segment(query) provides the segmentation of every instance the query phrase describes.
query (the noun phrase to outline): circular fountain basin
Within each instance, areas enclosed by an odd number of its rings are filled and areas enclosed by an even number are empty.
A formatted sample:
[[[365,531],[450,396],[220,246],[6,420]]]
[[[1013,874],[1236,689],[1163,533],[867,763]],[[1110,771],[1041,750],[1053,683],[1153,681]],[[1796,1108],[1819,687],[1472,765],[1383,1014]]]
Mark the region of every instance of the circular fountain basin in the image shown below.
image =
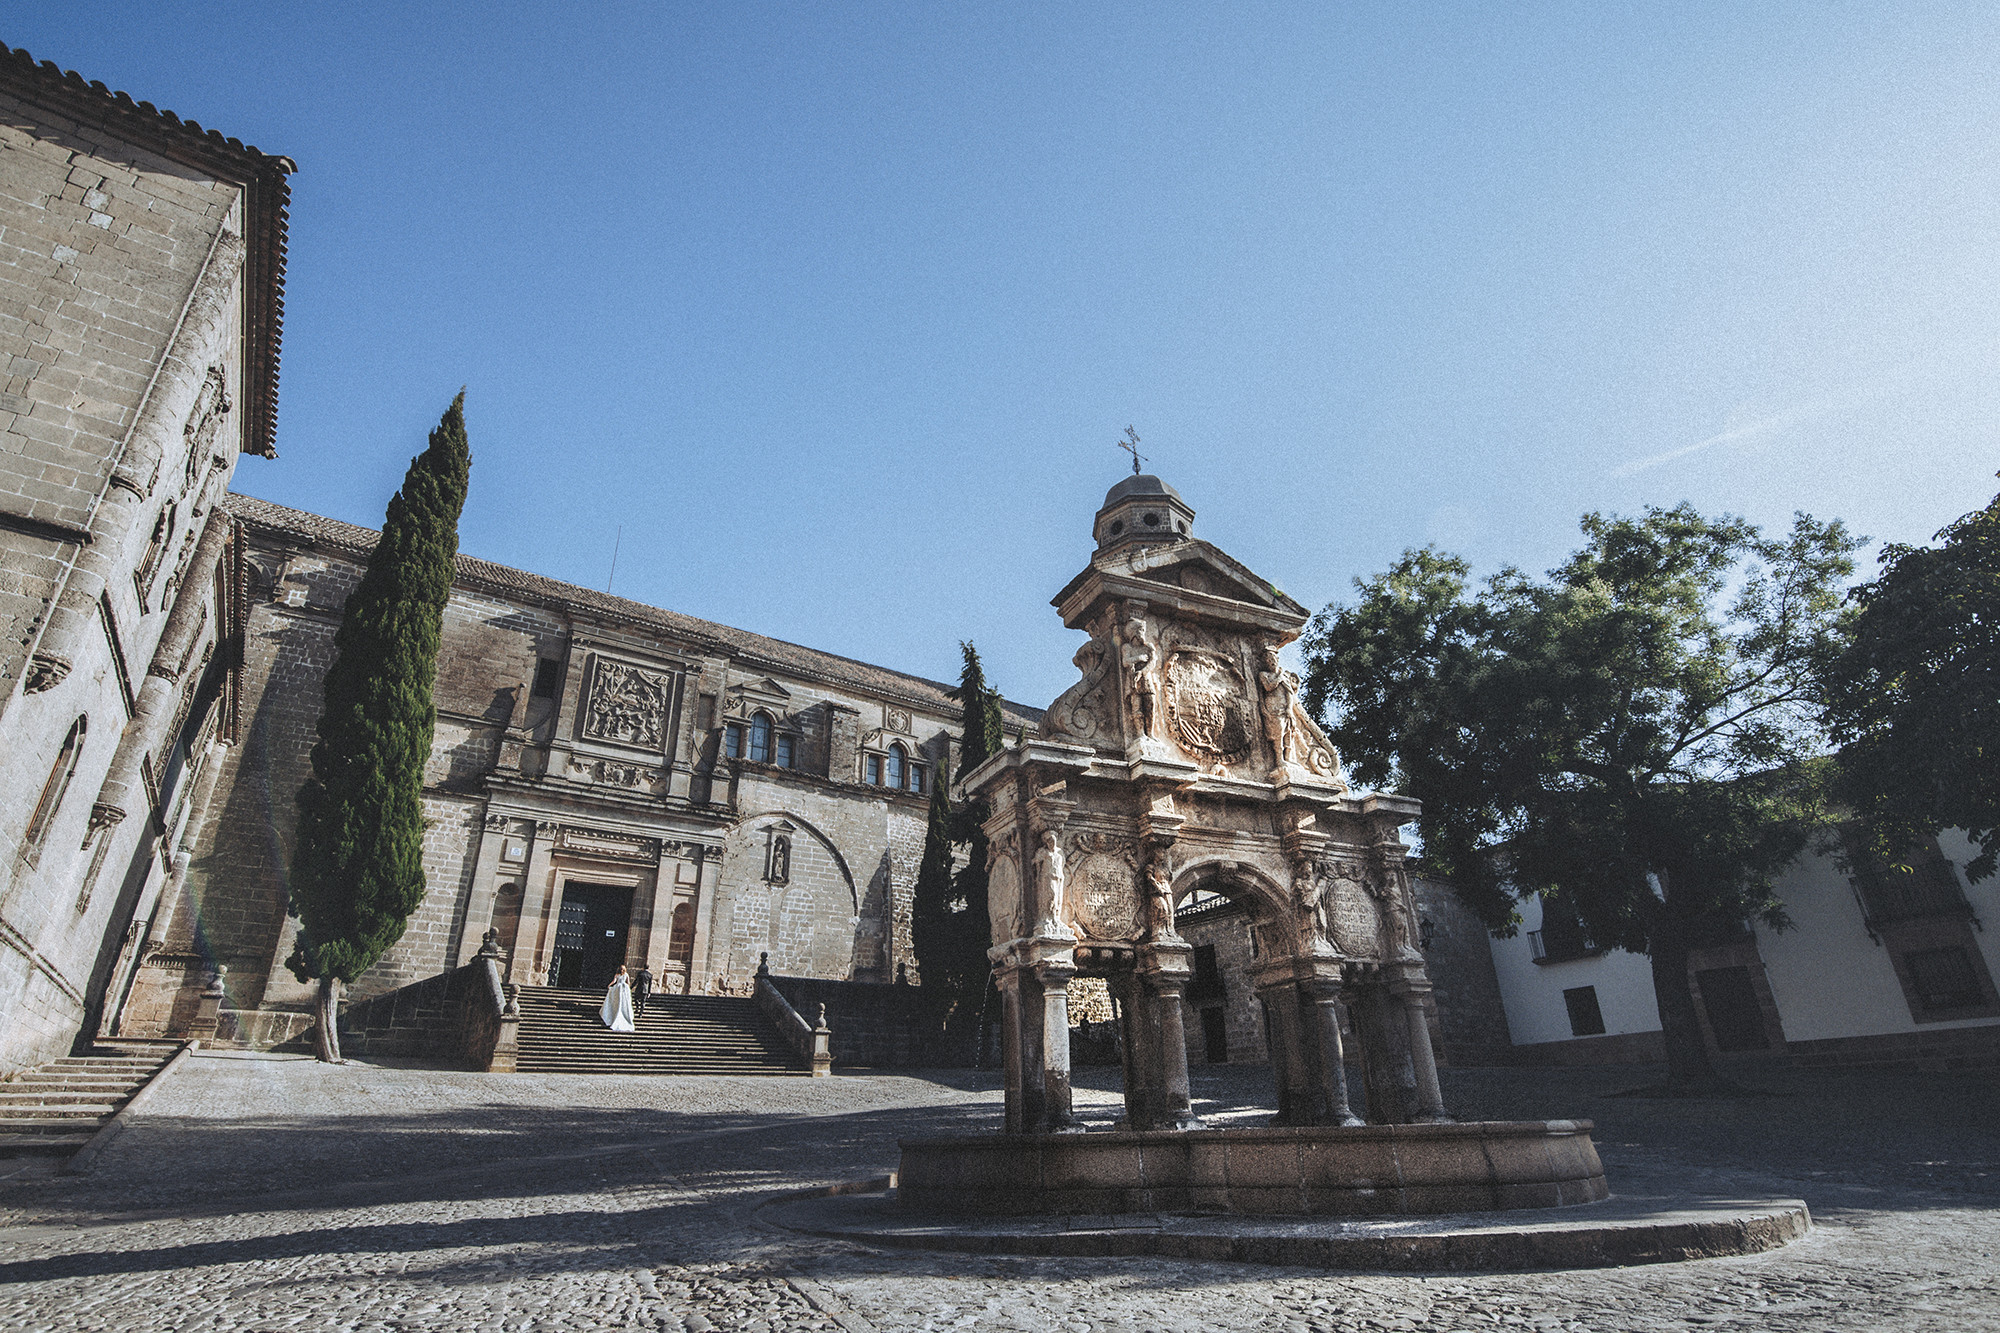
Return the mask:
[[[916,1212],[970,1214],[1108,1214],[1146,1212],[1345,1215],[1434,1214],[1549,1207],[1602,1201],[1609,1193],[1587,1121],[1553,1121],[1247,1128],[1187,1131],[1119,1131],[1040,1135],[993,1135],[903,1140],[897,1192],[901,1208]]]

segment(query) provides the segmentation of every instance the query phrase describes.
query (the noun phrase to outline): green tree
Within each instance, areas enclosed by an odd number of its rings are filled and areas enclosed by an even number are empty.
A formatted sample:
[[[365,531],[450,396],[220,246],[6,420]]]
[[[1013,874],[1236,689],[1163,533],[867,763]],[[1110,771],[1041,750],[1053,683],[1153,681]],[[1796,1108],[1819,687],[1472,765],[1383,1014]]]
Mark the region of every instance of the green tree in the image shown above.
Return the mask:
[[[1768,539],[1740,518],[1707,519],[1686,505],[1630,519],[1589,515],[1581,522],[1586,545],[1541,581],[1507,569],[1472,593],[1465,562],[1429,549],[1408,552],[1386,573],[1361,583],[1355,606],[1328,606],[1306,636],[1306,703],[1334,722],[1329,731],[1362,780],[1397,787],[1422,800],[1422,852],[1501,935],[1519,927],[1518,896],[1562,897],[1596,944],[1649,954],[1673,1088],[1692,1092],[1717,1083],[1699,1028],[1687,970],[1690,949],[1750,922],[1785,923],[1772,881],[1824,821],[1825,738],[1816,721],[1814,666],[1839,642],[1842,587],[1857,543],[1841,526],[1799,515],[1788,538]]]
[[[422,777],[435,732],[433,691],[443,612],[451,586],[459,517],[467,491],[470,460],[460,391],[407,473],[402,489],[391,499],[381,534],[359,584],[347,600],[327,676],[310,776],[297,796],[300,816],[291,872],[290,906],[302,923],[287,966],[301,981],[318,980],[316,1054],[322,1061],[340,1061],[337,1021],[339,989],[374,964],[403,934],[408,917],[424,899]]]
[[[1873,855],[1906,874],[1913,871],[1913,853],[1946,827],[1966,829],[1980,850],[1966,870],[1973,882],[1992,876],[2000,855],[2000,496],[1986,507],[1964,516],[1937,534],[1938,547],[1887,546],[1882,552],[1879,577],[1850,594],[1857,611],[1850,640],[1824,671],[1827,725],[1842,744],[1840,794],[1861,818]]]
[[[947,795],[949,774],[941,763],[932,794],[929,826],[912,902],[912,943],[924,988],[932,994],[933,1010],[940,1025],[961,1030],[967,1024],[979,1021],[990,967],[986,954],[991,940],[987,896],[987,840],[981,825],[990,813],[984,802],[967,801],[954,808]],[[950,693],[961,706],[960,774],[970,772],[1004,745],[1000,695],[987,685],[975,646],[962,641],[963,667],[959,686]]]

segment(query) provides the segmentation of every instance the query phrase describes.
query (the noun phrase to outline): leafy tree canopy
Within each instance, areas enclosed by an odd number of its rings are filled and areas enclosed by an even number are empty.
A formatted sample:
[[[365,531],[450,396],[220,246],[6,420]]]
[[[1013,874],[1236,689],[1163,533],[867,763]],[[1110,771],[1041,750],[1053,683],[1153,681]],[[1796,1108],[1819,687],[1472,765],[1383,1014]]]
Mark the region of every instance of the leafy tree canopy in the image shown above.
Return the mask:
[[[1799,516],[1787,538],[1768,538],[1739,518],[1708,519],[1686,504],[1629,519],[1591,515],[1582,520],[1583,547],[1540,580],[1510,567],[1473,591],[1465,561],[1430,549],[1408,551],[1385,573],[1359,583],[1356,603],[1322,610],[1306,637],[1306,696],[1359,778],[1421,799],[1423,854],[1501,934],[1518,928],[1517,896],[1559,894],[1577,910],[1594,942],[1651,954],[1675,1078],[1708,1076],[1684,969],[1687,950],[1709,934],[1755,919],[1783,923],[1771,883],[1822,817],[1825,739],[1817,724],[1813,667],[1839,642],[1842,587],[1857,543],[1841,525]]]
[[[1937,547],[1887,546],[1877,579],[1854,590],[1855,618],[1851,640],[1824,670],[1827,725],[1843,746],[1840,785],[1842,797],[1861,815],[1876,856],[1908,871],[1913,853],[1943,828],[1967,829],[1981,850],[1966,870],[1974,882],[1993,875],[2000,853],[2000,496],[1987,506],[1964,516],[1937,534]]]

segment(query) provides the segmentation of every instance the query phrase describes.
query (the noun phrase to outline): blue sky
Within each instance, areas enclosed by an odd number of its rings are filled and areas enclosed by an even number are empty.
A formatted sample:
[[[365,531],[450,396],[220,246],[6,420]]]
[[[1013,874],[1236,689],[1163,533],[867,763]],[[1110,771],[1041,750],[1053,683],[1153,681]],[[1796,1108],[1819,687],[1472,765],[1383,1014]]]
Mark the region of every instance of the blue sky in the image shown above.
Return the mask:
[[[955,677],[958,639],[974,638],[1009,696],[1042,704],[1071,681],[1073,643],[1046,601],[1088,557],[1090,517],[1126,464],[1113,445],[1126,426],[1197,511],[1197,531],[1316,608],[1411,545],[1434,542],[1491,568],[1551,566],[1574,545],[1579,514],[1685,501],[1782,528],[1796,509],[1840,518],[1878,540],[1918,541],[1993,495],[2000,456],[2000,6],[1806,5],[484,5],[3,4],[0,39],[297,161],[277,461],[244,460],[237,489],[373,527],[425,433],[462,383],[476,458],[462,550],[601,589],[621,526],[616,592],[929,676]]]

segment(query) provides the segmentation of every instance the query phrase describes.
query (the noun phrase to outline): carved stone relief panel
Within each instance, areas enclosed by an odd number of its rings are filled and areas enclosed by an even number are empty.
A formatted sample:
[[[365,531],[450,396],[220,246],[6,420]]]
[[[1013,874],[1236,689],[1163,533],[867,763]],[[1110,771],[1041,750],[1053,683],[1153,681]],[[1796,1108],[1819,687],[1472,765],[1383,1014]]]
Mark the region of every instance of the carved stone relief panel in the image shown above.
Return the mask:
[[[592,759],[571,754],[568,763],[568,774],[574,779],[632,790],[648,790],[663,778],[661,770],[640,765],[604,759]]]
[[[1117,833],[1084,830],[1071,833],[1067,846],[1067,890],[1072,914],[1082,934],[1098,940],[1128,940],[1137,938],[1143,926],[1138,888],[1138,850],[1133,840]]]
[[[1373,899],[1367,888],[1368,868],[1358,860],[1337,857],[1321,860],[1318,869],[1324,885],[1319,904],[1326,936],[1342,955],[1352,958],[1372,959],[1379,956],[1379,920]]]
[[[655,840],[605,831],[578,829],[564,826],[557,832],[556,846],[563,851],[599,857],[655,863],[658,859],[658,845]]]
[[[657,751],[663,749],[673,688],[673,676],[600,656],[594,658],[591,690],[582,721],[581,733],[586,739]]]
[[[1023,896],[1021,879],[1018,831],[1010,830],[990,845],[988,859],[988,905],[992,940],[1009,941],[1021,937]]]
[[[913,735],[912,715],[910,710],[891,706],[884,709],[884,720],[883,729],[888,732],[904,735]]]
[[[1197,761],[1216,769],[1249,758],[1254,741],[1254,711],[1240,669],[1224,655],[1210,651],[1181,649],[1169,654],[1164,672],[1170,739]]]

